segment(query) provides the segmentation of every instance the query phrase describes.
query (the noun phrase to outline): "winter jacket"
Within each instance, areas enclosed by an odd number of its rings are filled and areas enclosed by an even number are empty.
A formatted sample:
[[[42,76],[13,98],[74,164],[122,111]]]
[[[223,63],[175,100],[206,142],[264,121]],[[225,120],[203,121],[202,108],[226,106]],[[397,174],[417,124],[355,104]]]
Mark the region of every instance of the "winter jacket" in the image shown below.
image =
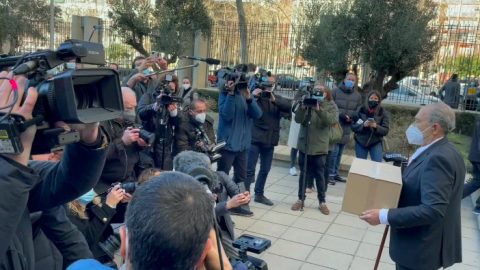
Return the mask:
[[[252,137],[252,143],[261,145],[265,147],[272,147],[277,146],[279,141],[280,135],[280,121],[282,117],[282,113],[290,113],[291,109],[291,105],[289,101],[280,96],[275,95],[275,103],[273,103],[268,99],[260,98],[256,101],[262,112],[261,118],[254,120],[253,132]]]
[[[216,143],[215,138],[215,134],[213,125],[214,123],[214,119],[207,115],[204,123],[202,124],[197,121],[189,114],[187,114],[184,119],[177,132],[175,137],[176,141],[176,148],[177,146],[176,154],[188,150],[195,150],[195,146],[198,142],[197,138],[197,134],[202,127],[212,144]]]
[[[98,194],[101,194],[108,190],[113,183],[119,182],[123,183],[136,181],[135,168],[139,161],[139,152],[143,150],[136,142],[126,146],[122,139],[124,131],[128,126],[128,122],[121,122],[124,120],[108,120],[100,123],[104,133],[108,135],[111,141],[110,146],[109,144],[107,158],[99,181],[93,190]]]
[[[94,258],[83,235],[77,228],[68,218],[64,209],[61,205],[42,212],[37,212],[30,215],[32,223],[35,258],[35,270],[41,270],[45,269],[58,270],[66,269],[71,264],[78,260],[83,259]]]
[[[181,124],[183,115],[182,110],[178,107],[176,116],[172,117],[165,106],[163,106],[164,114],[168,115],[168,122],[165,129],[161,124],[162,110],[156,111],[155,112],[154,107],[156,103],[154,96],[157,96],[156,92],[153,94],[145,93],[138,104],[138,112],[144,127],[147,131],[154,132],[156,136],[153,148],[153,156],[156,167],[157,167],[163,170],[172,170],[172,149],[174,141],[174,130],[178,128]]]
[[[443,101],[452,108],[456,109],[458,106],[460,99],[461,88],[461,84],[457,81],[452,81],[448,82],[441,88],[439,92],[442,97],[443,95]]]
[[[333,101],[326,101],[322,102],[318,111],[312,110],[312,114],[311,123],[309,127],[307,155],[327,155],[329,146],[330,130],[331,126],[339,122],[338,111]],[[308,123],[307,114],[307,109],[300,108],[295,111],[295,121],[301,125],[298,141],[298,149],[305,154],[306,128]]]
[[[117,211],[104,203],[97,205],[91,203],[86,206],[86,212],[88,219],[81,218],[75,213],[70,210],[67,205],[64,206],[68,216],[71,221],[84,236],[89,247],[92,252],[95,259],[104,263],[111,260],[105,252],[100,248],[99,243],[103,243],[111,235],[113,235],[113,230],[110,224],[111,220]]]
[[[339,119],[341,126],[343,130],[343,135],[342,139],[339,144],[346,144],[350,141],[351,127],[352,119],[356,112],[362,105],[362,99],[361,94],[357,91],[346,88],[343,80],[332,92],[332,99],[336,104],[338,108],[339,115]]]
[[[247,101],[245,97],[238,91],[234,91],[234,96],[225,91],[220,93],[219,100],[219,120],[218,131],[217,133],[219,142],[225,141],[227,146],[223,149],[233,152],[241,152],[249,149],[251,144],[252,134],[252,127],[253,119],[259,119],[262,115],[262,111],[254,98]]]
[[[99,139],[93,145],[87,145],[80,143],[66,145],[62,160],[58,162],[46,162],[30,161],[28,168],[6,157],[0,155],[0,180],[0,199],[0,235],[0,270],[35,270],[35,258],[33,241],[32,226],[29,213],[43,211],[64,204],[77,198],[89,191],[99,179],[104,165],[107,152],[106,147],[101,148],[108,139],[100,133]]]
[[[369,109],[364,106],[357,110],[355,115],[352,119],[352,123],[351,128],[355,135],[354,137],[356,142],[363,147],[370,147],[379,143],[382,142],[383,137],[387,136],[389,131],[389,124],[388,113],[383,107],[379,107],[378,114],[376,114]],[[364,124],[368,119],[373,117],[378,127],[375,129],[371,127],[365,127]]]
[[[182,97],[183,101],[181,105],[183,109],[183,111],[187,111],[190,106],[190,105],[194,100],[198,100],[199,96],[195,89],[192,87],[185,89],[182,87],[181,87],[178,94],[179,97]]]
[[[470,150],[469,156],[469,160],[473,163],[480,163],[480,143],[479,145],[480,137],[480,121],[477,121],[476,125],[475,126],[474,132],[472,136]]]

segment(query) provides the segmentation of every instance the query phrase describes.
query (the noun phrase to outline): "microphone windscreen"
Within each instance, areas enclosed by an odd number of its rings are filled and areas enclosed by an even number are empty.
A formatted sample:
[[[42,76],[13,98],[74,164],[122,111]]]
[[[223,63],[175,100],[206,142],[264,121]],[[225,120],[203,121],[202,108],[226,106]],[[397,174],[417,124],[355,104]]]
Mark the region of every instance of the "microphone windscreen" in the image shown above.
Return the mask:
[[[206,61],[207,64],[212,65],[219,65],[221,63],[220,60],[217,59],[207,58]]]

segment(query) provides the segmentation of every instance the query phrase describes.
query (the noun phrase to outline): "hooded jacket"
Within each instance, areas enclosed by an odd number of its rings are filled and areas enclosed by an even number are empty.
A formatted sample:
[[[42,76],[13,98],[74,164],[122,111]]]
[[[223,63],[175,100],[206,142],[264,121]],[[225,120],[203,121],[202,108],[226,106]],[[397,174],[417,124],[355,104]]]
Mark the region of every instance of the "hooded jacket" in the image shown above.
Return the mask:
[[[234,91],[234,96],[225,91],[220,93],[219,100],[219,111],[218,140],[220,142],[226,141],[226,147],[223,149],[233,152],[241,152],[249,149],[251,144],[253,119],[259,119],[262,115],[262,111],[254,98],[247,101],[245,97],[238,91]]]
[[[352,118],[354,117],[355,113],[362,105],[362,99],[361,94],[353,89],[347,89],[343,80],[332,92],[332,99],[336,104],[338,108],[340,124],[341,124],[343,130],[343,134],[342,139],[339,144],[347,144],[350,140]]]
[[[318,111],[312,110],[312,117],[308,133],[308,148],[305,152],[305,143],[307,135],[306,128],[308,123],[307,114],[307,110],[300,108],[295,111],[295,121],[301,125],[298,141],[298,149],[302,152],[308,155],[327,155],[329,146],[330,133],[329,133],[331,126],[338,123],[338,111],[333,101],[325,101],[320,105],[321,109]]]
[[[28,168],[0,154],[0,168],[2,168],[0,175],[0,195],[1,199],[0,204],[0,239],[0,270],[35,270],[35,257],[33,241],[32,224],[29,213],[44,211],[51,208],[62,205],[79,197],[91,189],[98,180],[105,162],[107,151],[106,147],[100,148],[107,139],[101,135],[96,144],[90,146],[80,143],[70,144],[65,147],[64,155],[60,162],[46,162],[30,161]]]

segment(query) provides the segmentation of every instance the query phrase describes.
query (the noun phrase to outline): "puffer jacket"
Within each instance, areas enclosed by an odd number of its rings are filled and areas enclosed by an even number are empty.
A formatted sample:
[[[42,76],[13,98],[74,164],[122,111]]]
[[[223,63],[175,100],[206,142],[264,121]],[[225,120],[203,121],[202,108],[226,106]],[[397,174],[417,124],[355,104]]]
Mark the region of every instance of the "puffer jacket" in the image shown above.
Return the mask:
[[[356,111],[362,106],[362,99],[361,94],[357,91],[346,88],[343,80],[332,92],[332,99],[336,104],[338,108],[340,123],[342,127],[343,133],[342,139],[339,144],[346,144],[350,141],[351,131],[351,120],[354,116]],[[347,119],[347,115],[350,120],[349,122]]]
[[[373,112],[368,108],[364,106],[359,109],[356,114],[352,119],[352,123],[351,128],[355,135],[354,137],[356,142],[363,147],[370,147],[378,143],[382,142],[382,138],[388,135],[389,129],[389,123],[388,114],[386,110],[382,107],[378,108],[378,113]],[[371,127],[365,127],[364,124],[369,118],[373,118],[377,124],[377,128],[375,129]]]
[[[307,155],[327,155],[328,153],[330,135],[329,131],[331,126],[339,122],[338,111],[333,101],[324,101],[320,106],[321,110],[317,111],[313,110],[312,113],[311,123],[309,129],[309,133]],[[306,127],[308,122],[307,115],[307,109],[300,108],[295,111],[295,121],[301,125],[298,141],[298,149],[305,154]]]

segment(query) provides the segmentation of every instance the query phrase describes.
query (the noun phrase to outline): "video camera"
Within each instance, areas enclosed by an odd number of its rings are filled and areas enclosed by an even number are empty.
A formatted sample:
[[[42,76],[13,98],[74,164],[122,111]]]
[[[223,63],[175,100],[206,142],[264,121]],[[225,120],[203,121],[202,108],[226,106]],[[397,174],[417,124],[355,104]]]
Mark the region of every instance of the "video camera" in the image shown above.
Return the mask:
[[[203,184],[207,192],[213,194],[220,194],[223,190],[223,186],[218,179],[216,175],[213,171],[201,166],[193,166],[188,169],[188,170],[186,174],[191,176],[196,180]]]
[[[252,257],[247,255],[247,251],[254,252],[252,253],[258,254],[262,253],[271,246],[271,241],[267,239],[260,238],[249,235],[243,235],[236,239],[233,243],[233,247],[239,249],[239,254],[242,262],[246,265],[249,270],[269,270],[266,262],[260,259]]]
[[[216,72],[216,84],[219,90],[223,92],[224,91],[229,91],[228,84],[229,80],[234,82],[234,90],[242,92],[248,90],[248,81],[245,68],[239,69],[226,67],[221,69]]]
[[[48,71],[70,60],[74,60],[78,63],[85,63],[95,65],[105,65],[105,54],[103,45],[95,43],[77,40],[67,40],[59,46],[57,51],[46,50],[28,54],[22,56],[6,57],[0,58],[0,69],[10,66],[15,75],[25,75],[29,79],[26,90],[30,87],[36,87],[39,95],[33,111],[33,119],[27,121],[23,116],[11,114],[14,105],[18,99],[18,91],[14,90],[14,102],[8,105],[10,112],[0,114],[0,136],[1,140],[0,153],[5,154],[21,154],[24,149],[19,135],[32,125],[37,125],[37,130],[31,152],[32,155],[50,153],[51,149],[78,141],[80,140],[78,131],[66,130],[62,127],[56,127],[54,123],[60,121],[70,124],[88,124],[118,118],[123,112],[123,103],[119,77],[117,72],[108,68],[94,68],[71,70],[52,76],[47,75]],[[25,90],[22,102],[26,99],[27,92]],[[12,68],[11,64],[16,60]]]
[[[256,97],[270,99],[271,97],[271,92],[273,91],[274,83],[268,81],[269,74],[270,73],[265,70],[266,69],[260,68],[258,73],[251,77],[248,85],[252,85],[250,82],[253,80],[256,81],[251,88],[252,92],[255,89],[260,89],[262,90],[261,94]]]
[[[315,108],[321,104],[324,100],[324,91],[320,89],[315,89],[313,86],[309,85],[304,87],[301,91],[305,93],[305,96],[303,100],[298,103],[302,103],[305,107]]]
[[[168,106],[174,103],[182,104],[184,100],[180,97],[178,97],[172,96],[172,89],[169,83],[173,81],[173,75],[171,74],[167,74],[164,82],[156,88],[153,95],[159,105]],[[159,93],[163,93],[163,95],[159,98],[157,97],[161,94]]]
[[[156,137],[155,138],[155,134],[146,130],[145,130],[143,126],[138,124],[131,123],[126,127],[129,128],[136,129],[140,129],[139,133],[139,137],[145,141],[148,145],[153,145],[154,142]]]

